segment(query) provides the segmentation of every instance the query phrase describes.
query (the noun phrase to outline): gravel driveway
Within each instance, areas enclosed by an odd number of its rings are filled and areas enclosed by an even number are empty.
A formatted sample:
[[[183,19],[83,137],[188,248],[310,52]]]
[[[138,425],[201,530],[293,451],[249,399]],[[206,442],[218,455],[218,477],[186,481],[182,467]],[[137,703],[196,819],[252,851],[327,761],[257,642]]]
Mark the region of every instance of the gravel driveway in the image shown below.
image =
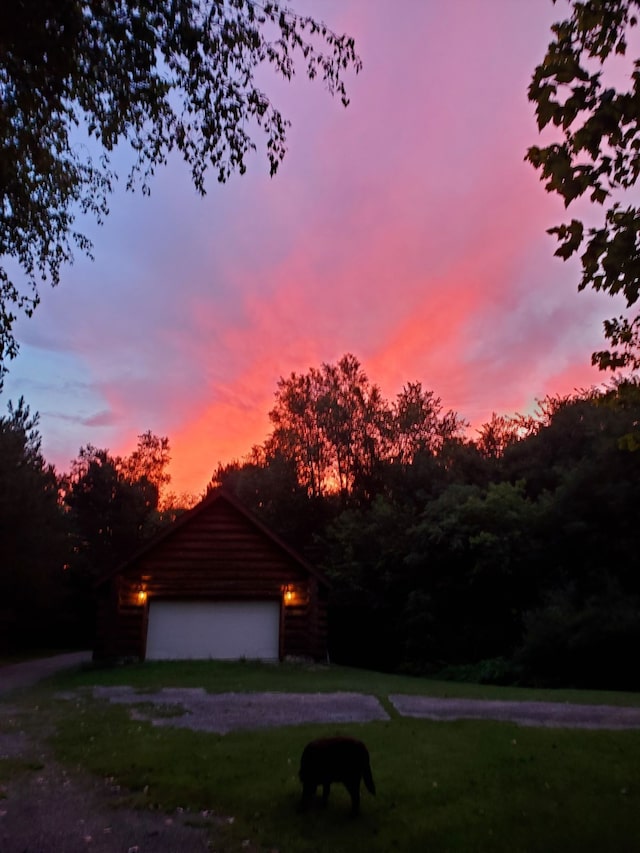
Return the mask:
[[[153,703],[163,706],[172,705],[184,708],[185,716],[153,718],[157,725],[181,725],[221,732],[239,728],[312,722],[345,723],[389,718],[386,712],[375,697],[352,693],[312,694],[265,693],[259,694],[209,694],[200,688],[166,688],[154,694],[139,694],[129,687],[95,687],[94,694],[97,698],[128,703]],[[533,726],[558,726],[599,729],[640,728],[640,707],[630,707],[541,702],[511,702],[463,699],[447,699],[401,694],[395,694],[388,697],[399,715],[437,720],[489,719]],[[91,652],[84,651],[0,667],[0,699],[14,690],[30,686],[60,670],[80,665],[91,660]],[[0,716],[4,710],[0,700]]]
[[[237,730],[309,723],[325,723],[329,725],[390,719],[388,714],[376,697],[357,693],[232,693],[210,694],[200,688],[166,688],[153,693],[139,693],[130,687],[94,687],[93,697],[112,702],[135,705],[131,712],[133,718],[147,720],[158,726],[174,726],[221,733]],[[617,729],[640,728],[640,707],[630,707],[541,702],[472,700],[393,694],[388,697],[395,710],[402,716],[442,721],[465,719],[487,719],[532,726],[596,729]]]
[[[558,727],[592,729],[619,729],[640,728],[640,707],[631,707],[524,701],[501,701],[437,698],[397,694],[388,697],[400,715],[435,720],[483,719],[510,722],[525,726]]]
[[[79,665],[90,659],[90,652],[80,652],[0,668],[0,759],[19,760],[26,768],[25,773],[11,775],[11,781],[3,786],[0,781],[0,853],[177,853],[211,851],[209,841],[217,825],[232,820],[230,816],[211,814],[193,816],[187,813],[165,814],[123,808],[117,805],[123,794],[113,780],[96,778],[88,774],[58,765],[42,738],[46,733],[37,728],[37,708],[27,709],[9,704],[12,692],[32,685],[59,670]],[[195,818],[203,828],[189,825]],[[244,850],[252,853],[253,847],[249,844]]]
[[[138,705],[131,712],[136,719],[150,720],[154,725],[180,727],[223,734],[234,730],[251,729],[307,723],[325,723],[329,725],[390,719],[388,715],[376,697],[351,692],[329,693],[232,693],[210,694],[201,688],[166,688],[156,692],[140,694],[129,687],[95,687],[92,696],[113,702]],[[167,717],[167,710],[174,713]]]
[[[121,794],[111,780],[98,779],[60,766],[49,752],[33,719],[34,712],[10,705],[11,691],[30,685],[62,668],[78,665],[89,658],[88,652],[0,668],[0,758],[17,758],[29,763],[32,768],[0,789],[0,852],[5,853],[171,853],[208,851],[210,838],[215,837],[216,827],[234,818],[209,812],[202,815],[172,814],[137,811],[120,807],[114,809]],[[222,733],[237,729],[324,721],[331,725],[388,719],[387,712],[375,697],[355,693],[313,694],[264,693],[260,694],[208,694],[202,689],[167,689],[141,694],[128,687],[97,687],[93,689],[94,698],[131,704],[131,714],[159,725],[183,726]],[[541,702],[506,702],[446,699],[396,694],[387,697],[399,715],[436,720],[491,719],[531,726],[554,726],[588,728],[640,728],[640,707],[589,706]],[[255,849],[248,838],[242,849],[250,853]],[[205,828],[189,826],[195,817]],[[167,708],[177,715],[166,717]]]

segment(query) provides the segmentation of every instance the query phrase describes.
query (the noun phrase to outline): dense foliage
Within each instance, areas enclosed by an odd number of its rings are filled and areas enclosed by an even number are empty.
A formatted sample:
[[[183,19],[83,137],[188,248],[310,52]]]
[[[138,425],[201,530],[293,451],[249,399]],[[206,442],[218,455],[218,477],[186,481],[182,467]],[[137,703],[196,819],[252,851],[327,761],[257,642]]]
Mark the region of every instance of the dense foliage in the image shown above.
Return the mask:
[[[66,551],[64,516],[58,500],[58,484],[55,472],[42,457],[37,415],[33,415],[21,398],[16,406],[9,404],[7,415],[0,418],[0,653],[8,647],[18,648],[32,643],[36,644],[59,629],[64,596],[64,563]]]
[[[343,76],[347,69],[361,69],[352,38],[336,34],[315,18],[296,14],[276,0],[263,3],[244,0],[19,0],[6,5],[0,16],[0,296],[0,376],[5,358],[15,356],[17,346],[13,333],[16,309],[30,314],[38,303],[40,281],[59,282],[62,265],[72,259],[75,247],[90,253],[91,243],[75,226],[78,213],[91,214],[100,222],[108,212],[108,199],[116,176],[110,158],[116,147],[129,144],[134,157],[127,187],[140,179],[146,192],[150,175],[176,149],[189,167],[195,189],[204,194],[206,173],[210,168],[221,182],[234,172],[245,172],[247,155],[256,148],[255,134],[262,133],[272,176],[285,156],[289,123],[263,88],[265,65],[287,81],[301,65],[309,79],[321,78],[329,91],[348,104]],[[21,271],[16,275],[9,263],[16,263]]]
[[[119,457],[89,445],[81,448],[69,474],[60,476],[42,457],[37,415],[32,416],[22,398],[15,408],[10,402],[8,415],[0,419],[0,596],[0,654],[28,648],[91,645],[93,634],[93,586],[96,579],[119,564],[179,511],[166,506],[160,511],[159,494],[169,481],[166,469],[170,459],[168,440],[148,432],[139,436],[138,445],[129,456]]]
[[[211,485],[228,488],[266,524],[323,569],[331,579],[330,652],[337,662],[393,671],[420,672],[496,682],[640,689],[635,656],[640,643],[640,524],[640,382],[628,380],[604,390],[542,400],[534,416],[492,416],[472,440],[462,436],[462,421],[419,385],[409,383],[392,403],[385,399],[352,355],[338,361],[280,381],[272,414],[272,432],[245,460],[217,468]],[[82,448],[68,475],[59,477],[42,457],[36,419],[22,401],[0,420],[0,545],[4,557],[0,575],[0,641],[14,647],[55,635],[68,642],[90,642],[93,581],[122,562],[177,511],[160,509],[158,494],[167,490],[168,441],[145,432],[130,455],[121,458],[90,446]]]
[[[543,60],[534,71],[528,98],[534,103],[539,129],[555,127],[549,145],[530,147],[526,158],[539,170],[547,191],[559,194],[566,207],[584,196],[604,212],[599,224],[589,228],[578,218],[550,229],[560,243],[555,254],[564,259],[579,254],[582,270],[579,289],[592,288],[623,297],[627,309],[636,305],[640,292],[640,214],[635,189],[640,171],[640,59],[628,57],[629,46],[636,42],[640,0],[569,0],[569,16],[552,27],[553,36]],[[593,353],[592,362],[603,368],[640,367],[640,317],[637,313],[606,319],[603,329],[612,349]]]
[[[214,481],[232,490],[254,511],[323,567],[332,580],[331,653],[340,663],[528,683],[640,688],[634,655],[640,641],[640,595],[638,502],[640,498],[640,385],[628,380],[604,392],[541,400],[536,416],[492,417],[473,441],[460,438],[460,431],[427,427],[461,422],[451,413],[441,415],[437,398],[420,391],[435,407],[420,406],[413,430],[440,437],[424,441],[407,456],[397,451],[404,443],[403,421],[391,415],[403,407],[389,405],[377,391],[375,412],[387,412],[385,442],[372,442],[374,479],[367,476],[361,489],[355,476],[347,489],[339,478],[330,477],[324,491],[314,490],[307,465],[299,467],[300,447],[315,447],[324,433],[325,408],[317,403],[322,396],[291,394],[341,370],[339,363],[279,382],[273,432],[246,462],[218,468]],[[345,445],[357,456],[360,419],[347,406],[340,417]],[[353,366],[362,392],[355,399],[369,401],[372,387],[351,355],[340,362]],[[281,424],[287,422],[286,442],[281,440]],[[296,418],[288,419],[286,401]],[[301,457],[320,459],[321,452]]]

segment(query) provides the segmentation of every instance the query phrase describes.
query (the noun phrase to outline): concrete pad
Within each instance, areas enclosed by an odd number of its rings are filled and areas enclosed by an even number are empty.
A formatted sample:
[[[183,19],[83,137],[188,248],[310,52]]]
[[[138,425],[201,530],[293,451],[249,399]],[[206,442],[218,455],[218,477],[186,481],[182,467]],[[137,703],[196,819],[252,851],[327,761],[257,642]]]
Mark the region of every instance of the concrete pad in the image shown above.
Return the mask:
[[[202,689],[165,688],[153,693],[137,693],[122,687],[94,687],[93,696],[115,702],[140,705],[147,702],[164,709],[175,707],[178,713],[184,709],[183,716],[154,715],[154,709],[135,709],[134,714],[137,719],[146,719],[158,726],[186,727],[196,730],[224,733],[234,730],[296,725],[310,723],[338,724],[390,719],[378,700],[372,696],[346,692],[332,693],[234,693],[208,694]]]
[[[389,698],[397,712],[404,716],[435,720],[485,719],[510,722],[525,726],[535,726],[598,729],[621,729],[640,728],[640,707],[631,707],[524,701],[504,701],[440,698],[399,694],[393,694]]]

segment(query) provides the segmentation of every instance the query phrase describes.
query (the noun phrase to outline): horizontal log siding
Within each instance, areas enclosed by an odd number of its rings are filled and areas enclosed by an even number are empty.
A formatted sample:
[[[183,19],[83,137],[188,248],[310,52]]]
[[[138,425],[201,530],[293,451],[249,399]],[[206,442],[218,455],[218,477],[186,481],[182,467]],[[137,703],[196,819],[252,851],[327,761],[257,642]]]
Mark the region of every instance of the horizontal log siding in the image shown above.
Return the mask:
[[[109,584],[108,594],[100,597],[97,608],[96,639],[94,647],[94,660],[113,659],[137,659],[143,657],[144,645],[144,633],[146,629],[146,619],[145,608],[135,603],[133,599],[123,594],[123,588],[129,587],[118,579]]]
[[[300,606],[289,606],[284,608],[284,634],[286,639],[284,651],[283,652],[285,656],[304,657],[310,656],[312,646],[311,637],[309,629],[309,608],[307,604]]]
[[[117,600],[117,625],[103,617],[97,627],[99,634],[106,632],[109,638],[97,638],[96,647],[104,657],[145,657],[148,603],[155,598],[195,600],[281,600],[284,586],[292,584],[303,593],[301,603],[283,608],[283,634],[281,638],[281,655],[324,658],[326,651],[326,609],[318,595],[318,584],[299,563],[231,505],[222,500],[214,503],[142,555],[116,578]],[[147,605],[137,603],[137,593],[141,588],[147,593]]]
[[[171,537],[143,556],[136,565],[135,571],[126,573],[133,583],[145,585],[149,596],[193,598],[239,598],[252,599],[279,598],[284,584],[306,581],[300,567],[248,521],[224,503],[217,503]]]

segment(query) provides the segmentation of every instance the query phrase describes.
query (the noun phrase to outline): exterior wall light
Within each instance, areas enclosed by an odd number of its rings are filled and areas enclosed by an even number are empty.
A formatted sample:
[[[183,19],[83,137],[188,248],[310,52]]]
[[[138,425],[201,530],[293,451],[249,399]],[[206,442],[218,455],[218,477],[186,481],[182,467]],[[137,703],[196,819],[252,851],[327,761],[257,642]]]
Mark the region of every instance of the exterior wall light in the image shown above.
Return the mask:
[[[305,585],[301,584],[288,584],[282,587],[283,602],[285,606],[290,606],[303,605],[307,603],[308,597]]]

